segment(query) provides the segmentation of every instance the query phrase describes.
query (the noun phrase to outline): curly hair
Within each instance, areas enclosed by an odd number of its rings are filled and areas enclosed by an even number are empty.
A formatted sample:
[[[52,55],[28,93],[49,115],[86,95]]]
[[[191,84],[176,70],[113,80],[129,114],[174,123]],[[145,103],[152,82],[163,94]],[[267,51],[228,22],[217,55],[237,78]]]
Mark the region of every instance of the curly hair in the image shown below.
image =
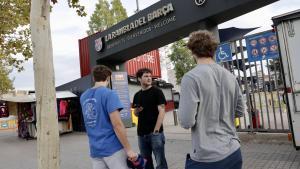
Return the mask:
[[[141,78],[142,77],[144,73],[148,73],[152,74],[152,70],[148,68],[143,68],[139,69],[136,73],[136,77],[138,78]]]
[[[217,41],[211,33],[205,30],[200,30],[198,31],[192,32],[189,36],[189,40],[187,44],[187,46],[191,52],[199,58],[204,57],[209,57],[213,58],[214,55],[217,48],[218,43]]]

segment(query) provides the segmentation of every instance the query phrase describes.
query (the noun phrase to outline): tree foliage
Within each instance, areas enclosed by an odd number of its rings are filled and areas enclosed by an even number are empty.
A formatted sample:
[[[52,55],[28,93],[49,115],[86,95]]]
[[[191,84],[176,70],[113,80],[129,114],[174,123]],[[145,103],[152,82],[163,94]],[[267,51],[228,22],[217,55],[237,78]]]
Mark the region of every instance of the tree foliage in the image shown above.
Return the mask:
[[[171,47],[171,54],[168,55],[169,58],[174,65],[175,69],[175,73],[177,85],[178,83],[179,85],[184,74],[190,70],[195,67],[196,63],[190,51],[186,48],[186,44],[185,40],[182,39],[173,43]]]
[[[113,24],[115,24],[127,18],[127,16],[128,18],[127,13],[120,0],[112,0],[111,5],[112,5],[111,9],[111,13],[113,20]]]
[[[23,70],[22,63],[32,57],[31,43],[30,39],[29,20],[30,4],[30,0],[0,0],[0,9],[1,13],[0,18],[0,94],[2,94],[13,88],[12,82],[9,78],[9,74],[14,67],[19,72]]]
[[[13,89],[12,81],[13,80],[9,79],[8,73],[9,75],[10,71],[1,65],[0,66],[0,95],[1,95],[12,89]]]
[[[85,16],[87,15],[85,11],[85,7],[81,5],[80,6],[79,0],[67,0],[69,7],[72,8],[76,9],[77,14],[80,16]],[[57,0],[52,0],[50,1],[54,4],[58,2]]]
[[[23,71],[22,63],[32,57],[29,26],[30,0],[0,0],[0,7],[1,11],[0,22],[0,57],[2,66],[11,66],[15,68],[19,71]]]
[[[30,36],[29,24],[30,4],[31,0],[0,0],[0,9],[1,13],[0,20],[0,56],[1,62],[3,66],[12,66],[19,71],[23,71],[22,63],[32,57],[32,52]],[[81,16],[85,16],[84,7],[79,4],[79,0],[68,0],[68,3],[71,8],[75,8],[77,13]],[[58,0],[51,0],[54,4]]]
[[[127,14],[125,9],[120,1],[121,0],[112,0],[111,5],[110,4],[107,0],[98,0],[98,2],[96,5],[95,11],[94,12],[90,18],[90,21],[88,22],[89,26],[89,30],[87,32],[88,35],[90,35],[97,32],[102,31],[127,18]]]
[[[31,41],[29,24],[30,18],[30,10],[31,0],[0,0],[0,9],[1,13],[0,18],[0,72],[1,70],[0,88],[1,94],[9,89],[12,89],[12,83],[9,78],[9,74],[14,68],[19,72],[24,70],[23,63],[32,57],[32,46]],[[79,0],[68,0],[69,7],[76,9],[77,14],[81,16],[85,16],[86,14],[83,6],[79,5]],[[57,3],[57,0],[51,0],[53,4]]]

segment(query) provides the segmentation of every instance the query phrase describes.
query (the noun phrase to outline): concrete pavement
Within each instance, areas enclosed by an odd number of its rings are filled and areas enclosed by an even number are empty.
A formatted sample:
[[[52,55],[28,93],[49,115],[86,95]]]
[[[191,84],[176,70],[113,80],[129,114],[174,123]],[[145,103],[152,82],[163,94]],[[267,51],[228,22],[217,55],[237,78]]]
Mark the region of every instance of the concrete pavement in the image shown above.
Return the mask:
[[[243,168],[248,169],[300,169],[300,151],[296,151],[293,147],[291,142],[287,140],[287,134],[257,134],[239,133],[242,143],[242,152],[244,161]],[[0,169],[37,169],[36,140],[27,140],[19,139],[16,132],[12,131],[0,131]],[[74,133],[66,134],[61,136],[61,169],[91,169],[91,163],[89,157],[88,141],[85,133],[72,132]],[[172,113],[168,113],[165,122],[166,148],[166,155],[169,166],[170,169],[184,169],[185,154],[188,153],[191,147],[189,131],[173,125]],[[136,127],[127,129],[128,137],[132,145],[137,152],[138,149],[137,144]]]

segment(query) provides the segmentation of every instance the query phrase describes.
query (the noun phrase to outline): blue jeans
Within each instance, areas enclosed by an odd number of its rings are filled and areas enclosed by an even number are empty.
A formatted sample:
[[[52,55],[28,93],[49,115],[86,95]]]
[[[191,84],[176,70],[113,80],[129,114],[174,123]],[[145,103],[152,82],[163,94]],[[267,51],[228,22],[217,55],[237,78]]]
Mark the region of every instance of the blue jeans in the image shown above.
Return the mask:
[[[147,159],[147,161],[145,169],[154,169],[154,167],[152,157],[152,152],[154,154],[157,166],[156,169],[168,169],[167,162],[165,156],[164,143],[165,145],[165,137],[163,133],[160,133],[156,134],[151,134],[143,136],[138,136],[138,143],[141,155],[145,158]]]
[[[242,167],[242,157],[240,149],[239,149],[224,159],[220,161],[214,162],[198,162],[193,160],[189,157],[189,153],[187,156],[186,162],[185,169],[241,169]]]

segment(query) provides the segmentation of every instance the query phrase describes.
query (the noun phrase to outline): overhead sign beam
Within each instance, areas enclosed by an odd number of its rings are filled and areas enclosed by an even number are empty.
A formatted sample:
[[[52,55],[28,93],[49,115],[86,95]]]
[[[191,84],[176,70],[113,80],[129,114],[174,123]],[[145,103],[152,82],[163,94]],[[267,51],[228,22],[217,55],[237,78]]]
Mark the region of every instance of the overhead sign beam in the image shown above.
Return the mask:
[[[121,63],[151,50],[158,48],[187,36],[192,31],[200,29],[209,29],[219,24],[249,12],[274,2],[278,0],[225,0],[227,1],[213,0],[162,0],[123,21],[102,32],[94,34],[88,38],[91,66],[104,62]]]

